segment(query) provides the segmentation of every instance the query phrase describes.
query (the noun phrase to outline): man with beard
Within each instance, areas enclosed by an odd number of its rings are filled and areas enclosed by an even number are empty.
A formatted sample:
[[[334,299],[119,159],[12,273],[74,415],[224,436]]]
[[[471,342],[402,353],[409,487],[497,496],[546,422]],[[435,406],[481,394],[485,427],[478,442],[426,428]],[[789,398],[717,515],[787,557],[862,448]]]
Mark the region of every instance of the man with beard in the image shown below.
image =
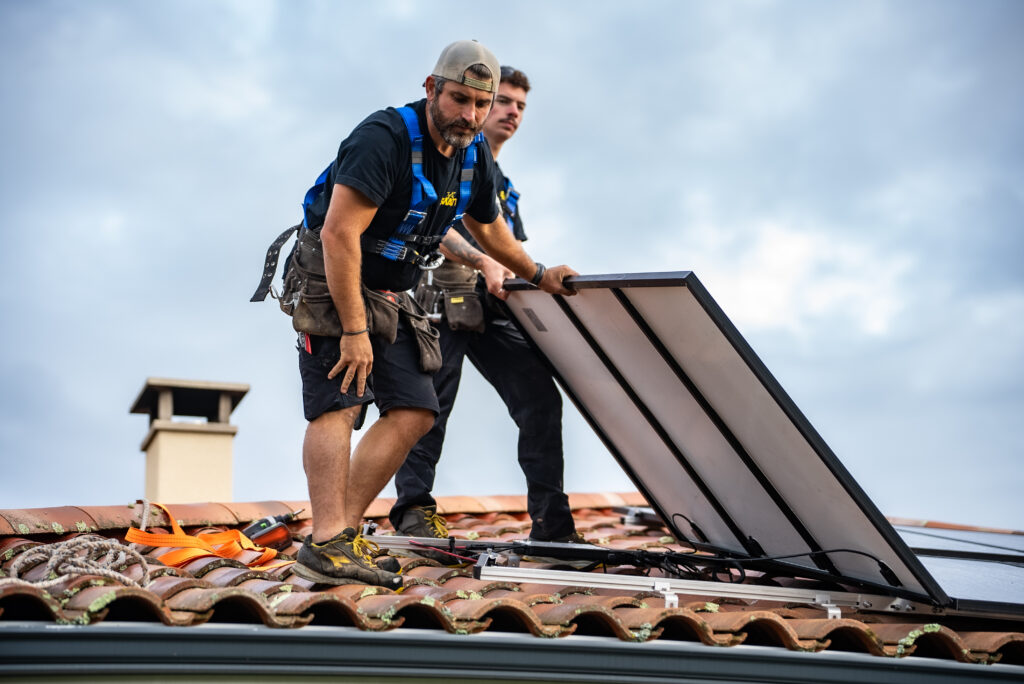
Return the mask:
[[[532,523],[530,538],[539,541],[580,542],[563,488],[562,415],[561,397],[548,369],[497,305],[479,307],[479,316],[473,319],[465,314],[466,300],[485,301],[489,292],[504,300],[503,279],[513,275],[501,264],[480,251],[480,246],[463,224],[457,224],[441,243],[446,255],[460,262],[447,261],[434,272],[430,283],[421,280],[416,297],[429,309],[438,307],[441,320],[438,326],[443,364],[433,381],[441,410],[430,431],[412,449],[396,476],[397,499],[389,515],[398,535],[447,538],[447,531],[431,494],[448,420],[458,390],[464,356],[468,358],[499,394],[519,429],[518,459],[527,481],[527,504]],[[495,104],[483,130],[495,160],[521,123],[530,84],[523,72],[507,66],[501,68],[501,78]],[[518,241],[527,240],[518,206],[519,194],[498,168],[498,197],[505,221]],[[419,554],[447,564],[448,555],[423,549]]]
[[[504,224],[494,200],[499,179],[491,153],[483,141],[474,141],[491,109],[500,73],[494,54],[475,41],[459,41],[445,48],[425,84],[426,98],[401,108],[388,108],[368,116],[341,144],[336,158],[307,198],[304,224],[286,276],[286,294],[291,273],[308,274],[294,294],[293,324],[299,329],[299,362],[307,427],[302,451],[314,526],[298,554],[295,573],[311,581],[330,584],[362,583],[397,588],[402,577],[373,564],[370,545],[359,532],[362,515],[404,460],[410,448],[429,430],[439,409],[430,374],[439,364],[436,335],[405,291],[415,286],[447,228],[461,215],[463,223],[484,248],[508,269],[550,293],[572,294],[561,281],[575,272],[565,265],[546,269],[528,256]],[[351,452],[351,437],[364,404],[374,400],[381,415]],[[308,273],[322,274],[328,292],[318,298],[310,293],[316,279]],[[313,324],[300,323],[299,310],[312,311]],[[333,321],[337,335],[318,334]]]

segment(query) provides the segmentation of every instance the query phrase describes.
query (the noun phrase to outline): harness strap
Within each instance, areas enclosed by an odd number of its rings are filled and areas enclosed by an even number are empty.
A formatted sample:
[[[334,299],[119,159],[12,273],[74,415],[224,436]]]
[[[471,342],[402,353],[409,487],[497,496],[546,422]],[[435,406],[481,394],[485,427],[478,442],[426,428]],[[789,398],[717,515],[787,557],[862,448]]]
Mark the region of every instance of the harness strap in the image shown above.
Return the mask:
[[[426,178],[423,168],[424,153],[423,148],[423,138],[420,128],[416,111],[410,107],[401,107],[396,110],[402,117],[411,144],[411,169],[413,177],[409,210],[391,237],[384,241],[370,241],[364,244],[371,252],[393,261],[415,261],[420,255],[415,251],[411,252],[403,243],[402,237],[413,233],[420,225],[425,218],[427,209],[438,200],[437,194],[431,182]]]
[[[470,197],[475,168],[477,145],[484,140],[482,133],[478,133],[470,144],[466,151],[462,167],[460,179],[459,198],[456,207],[456,214],[452,222],[448,224],[442,232],[442,236],[455,223],[461,221]]]
[[[441,240],[451,225],[461,220],[470,197],[475,170],[477,144],[483,140],[482,134],[477,134],[466,150],[459,178],[459,195],[454,219],[436,236],[421,236],[426,239],[410,240],[422,223],[429,207],[437,201],[437,194],[432,184],[426,177],[423,170],[423,139],[416,111],[410,107],[401,107],[396,110],[401,115],[410,139],[413,181],[409,210],[392,236],[385,240],[368,239],[362,242],[364,250],[394,261],[415,263],[421,267],[435,267],[438,262],[436,252]],[[410,249],[409,242],[423,245],[422,249]]]
[[[396,109],[403,119],[411,145],[411,168],[413,177],[409,210],[395,231],[386,239],[373,238],[364,234],[361,240],[362,249],[368,253],[376,254],[393,261],[413,263],[425,269],[435,268],[442,262],[438,250],[443,237],[453,224],[462,219],[471,194],[477,156],[477,145],[485,140],[482,134],[477,134],[466,150],[459,178],[459,195],[453,220],[436,235],[424,235],[416,232],[426,217],[428,208],[438,201],[436,190],[424,172],[424,157],[423,138],[416,111],[411,107],[401,107]],[[261,280],[250,301],[254,302],[263,301],[271,291],[271,284],[277,269],[281,249],[293,234],[309,228],[309,213],[311,206],[323,194],[333,161],[320,174],[306,193],[302,202],[303,214],[302,222],[284,231],[268,248]]]
[[[307,229],[309,228],[308,219],[308,212],[310,207],[322,193],[325,187],[329,172],[333,164],[333,160],[321,173],[317,178],[313,185],[307,191],[304,197],[302,205],[303,209],[303,218],[302,225]]]
[[[502,208],[511,227],[512,220],[515,216],[517,212],[518,201],[520,197],[520,193],[515,190],[511,180],[506,178],[505,187],[498,197],[501,199]]]
[[[423,170],[423,137],[419,127],[417,112],[412,107],[401,107],[396,110],[401,115],[409,136],[412,151],[411,153],[412,171],[414,179],[410,204],[410,210],[423,211],[438,200],[436,192],[432,184],[426,177]]]
[[[266,564],[277,556],[277,550],[256,545],[238,530],[233,529],[217,533],[204,533],[196,535],[189,535],[184,532],[166,506],[158,503],[152,503],[164,511],[171,523],[172,534],[157,534],[146,532],[134,527],[128,529],[125,538],[128,542],[157,547],[171,547],[175,549],[160,556],[160,561],[169,566],[180,567],[195,559],[206,557],[217,557],[234,559],[254,569],[266,570],[281,566],[280,562],[269,566]],[[243,561],[241,557],[251,556],[250,561]]]
[[[271,244],[267,251],[262,278],[255,292],[249,301],[253,302],[264,301],[270,290],[272,281],[277,269],[281,248],[294,232],[296,234],[305,222],[305,218],[302,224],[298,224],[287,229]]]

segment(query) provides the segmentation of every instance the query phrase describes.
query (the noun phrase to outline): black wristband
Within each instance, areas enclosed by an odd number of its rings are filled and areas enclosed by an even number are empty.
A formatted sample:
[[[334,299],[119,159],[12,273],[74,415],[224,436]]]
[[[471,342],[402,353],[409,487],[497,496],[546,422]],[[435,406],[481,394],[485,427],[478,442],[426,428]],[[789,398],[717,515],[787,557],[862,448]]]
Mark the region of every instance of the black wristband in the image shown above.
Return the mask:
[[[368,327],[358,331],[347,332],[349,331],[343,331],[341,336],[353,336],[358,335],[370,332]]]
[[[546,270],[546,268],[543,264],[539,262],[534,262],[537,268],[536,272],[530,281],[533,285],[537,286],[541,281]]]

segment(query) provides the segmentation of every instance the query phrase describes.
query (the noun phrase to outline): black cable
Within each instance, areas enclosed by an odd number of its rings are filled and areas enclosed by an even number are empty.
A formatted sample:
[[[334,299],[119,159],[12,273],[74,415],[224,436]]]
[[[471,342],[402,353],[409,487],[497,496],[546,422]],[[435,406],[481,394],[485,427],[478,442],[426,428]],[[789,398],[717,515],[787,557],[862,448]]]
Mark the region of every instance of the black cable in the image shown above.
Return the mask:
[[[853,549],[839,548],[819,551],[812,551],[782,555],[742,558],[728,559],[744,563],[787,559],[805,556],[809,557],[834,553],[850,553],[865,556],[879,563],[883,563],[880,559],[870,553]]]
[[[863,556],[875,561],[878,565],[879,574],[892,586],[902,586],[902,582],[891,568],[882,560],[870,553],[854,549],[838,548],[834,549],[768,556],[752,557],[745,557],[704,556],[693,554],[679,554],[693,557],[711,563],[721,563],[735,565],[743,574],[743,565],[751,563],[781,560],[802,557],[810,557],[835,553],[849,553]]]

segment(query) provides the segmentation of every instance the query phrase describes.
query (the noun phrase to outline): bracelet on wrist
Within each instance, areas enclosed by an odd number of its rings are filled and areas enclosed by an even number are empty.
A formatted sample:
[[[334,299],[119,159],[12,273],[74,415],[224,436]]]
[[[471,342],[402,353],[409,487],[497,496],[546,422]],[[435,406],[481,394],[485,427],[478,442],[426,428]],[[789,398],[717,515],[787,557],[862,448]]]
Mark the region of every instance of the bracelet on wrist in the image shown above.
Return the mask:
[[[537,286],[541,281],[546,270],[546,268],[543,264],[539,262],[535,262],[536,267],[537,269],[534,275],[530,280],[531,284]]]
[[[368,327],[358,331],[343,331],[341,336],[353,336],[358,335],[370,332]]]

